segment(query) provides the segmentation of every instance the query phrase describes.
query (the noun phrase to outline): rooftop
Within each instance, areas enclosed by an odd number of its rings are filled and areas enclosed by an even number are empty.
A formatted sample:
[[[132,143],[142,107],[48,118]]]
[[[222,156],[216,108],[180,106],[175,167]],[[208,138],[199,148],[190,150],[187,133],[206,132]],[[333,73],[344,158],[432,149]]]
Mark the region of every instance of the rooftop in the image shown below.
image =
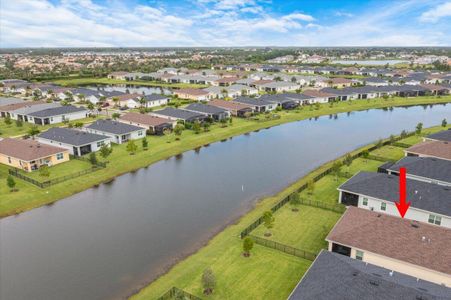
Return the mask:
[[[429,139],[442,141],[446,141],[451,142],[451,129],[447,129],[449,130],[445,130],[432,134],[428,135],[427,138]]]
[[[69,105],[65,106],[63,106],[51,108],[49,108],[31,113],[28,115],[35,117],[42,118],[61,115],[73,113],[78,112],[87,111],[85,108],[81,107],[77,107]]]
[[[184,108],[187,110],[204,113],[211,114],[223,113],[227,111],[226,110],[219,107],[214,106],[206,104],[198,103],[193,103]]]
[[[397,162],[387,169],[392,171],[399,172],[400,167],[405,167],[408,174],[428,178],[434,180],[451,183],[451,161],[445,160],[429,157],[423,157],[407,156]]]
[[[451,160],[451,142],[445,141],[437,141],[428,141],[421,143],[415,145],[410,147],[405,150],[406,153],[411,153],[426,156],[430,156],[448,160]]]
[[[25,161],[30,161],[50,156],[51,155],[67,151],[66,149],[49,145],[43,144],[33,140],[14,139],[10,138],[6,138],[0,141],[0,154],[12,157]]]
[[[167,119],[159,117],[146,114],[136,113],[132,112],[128,112],[120,117],[120,120],[127,121],[140,124],[141,125],[152,126],[156,126],[169,123],[171,122]]]
[[[88,126],[86,128],[90,129],[119,135],[121,134],[125,134],[130,133],[136,131],[143,130],[143,128],[141,127],[136,126],[123,123],[107,119],[108,120],[98,120],[94,122]]]
[[[94,142],[100,141],[108,139],[108,137],[101,135],[89,133],[83,131],[72,129],[66,128],[62,128],[54,127],[38,135],[38,138],[41,138],[54,141],[68,144],[76,146],[80,146],[93,143]]]
[[[204,117],[204,115],[190,111],[171,107],[167,107],[161,110],[155,111],[154,112],[155,114],[162,115],[179,119],[185,120],[189,119],[194,118]]]

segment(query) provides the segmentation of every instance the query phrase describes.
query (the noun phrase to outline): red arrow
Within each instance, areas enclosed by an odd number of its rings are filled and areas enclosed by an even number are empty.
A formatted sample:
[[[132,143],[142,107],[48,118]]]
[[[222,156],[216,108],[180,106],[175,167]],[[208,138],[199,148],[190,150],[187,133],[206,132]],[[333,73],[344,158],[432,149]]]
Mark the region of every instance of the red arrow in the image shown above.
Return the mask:
[[[410,205],[410,201],[406,203],[406,168],[402,167],[403,168],[400,168],[399,180],[399,184],[400,196],[399,202],[400,203],[396,202],[395,203],[400,214],[403,219]]]

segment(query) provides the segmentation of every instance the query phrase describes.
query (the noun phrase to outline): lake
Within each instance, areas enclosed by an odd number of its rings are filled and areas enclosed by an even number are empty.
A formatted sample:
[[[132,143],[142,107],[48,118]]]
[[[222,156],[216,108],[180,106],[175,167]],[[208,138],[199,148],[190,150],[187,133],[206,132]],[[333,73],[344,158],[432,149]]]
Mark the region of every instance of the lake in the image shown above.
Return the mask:
[[[417,122],[423,122],[424,127],[440,124],[444,118],[451,119],[451,104],[354,112],[289,123],[212,144],[197,151],[191,151],[117,178],[111,183],[87,190],[51,205],[0,220],[0,296],[1,300],[18,299],[103,299],[122,298],[152,279],[179,258],[195,250],[227,224],[251,208],[257,199],[276,192],[322,164],[356,148],[404,130],[413,130]]]

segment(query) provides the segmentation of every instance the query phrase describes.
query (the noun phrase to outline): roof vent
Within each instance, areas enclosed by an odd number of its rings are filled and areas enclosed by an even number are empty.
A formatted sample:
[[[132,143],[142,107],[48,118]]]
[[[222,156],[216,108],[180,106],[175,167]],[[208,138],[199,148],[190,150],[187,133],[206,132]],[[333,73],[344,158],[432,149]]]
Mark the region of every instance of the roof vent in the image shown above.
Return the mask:
[[[380,214],[378,214],[377,217],[379,218],[383,215]]]
[[[393,270],[389,272],[389,276],[391,276],[391,278],[394,274],[394,271]]]
[[[422,242],[426,242],[426,237],[424,236],[422,236]]]
[[[374,286],[379,286],[379,282],[371,280],[370,279],[369,283]]]
[[[411,227],[415,228],[419,228],[419,224],[412,222],[411,225]]]

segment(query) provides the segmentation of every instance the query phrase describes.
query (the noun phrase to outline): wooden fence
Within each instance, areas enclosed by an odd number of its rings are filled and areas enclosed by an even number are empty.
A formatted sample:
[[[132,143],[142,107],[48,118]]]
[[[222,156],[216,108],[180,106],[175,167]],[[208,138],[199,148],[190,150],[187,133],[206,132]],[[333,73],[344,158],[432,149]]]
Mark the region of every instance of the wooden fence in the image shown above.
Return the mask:
[[[292,255],[305,259],[312,261],[315,260],[315,259],[317,255],[311,252],[300,249],[287,245],[267,239],[260,237],[252,235],[248,235],[255,243],[266,247],[275,249],[291,255]]]
[[[187,292],[176,287],[173,287],[164,294],[157,299],[159,300],[202,300],[202,299]]]

